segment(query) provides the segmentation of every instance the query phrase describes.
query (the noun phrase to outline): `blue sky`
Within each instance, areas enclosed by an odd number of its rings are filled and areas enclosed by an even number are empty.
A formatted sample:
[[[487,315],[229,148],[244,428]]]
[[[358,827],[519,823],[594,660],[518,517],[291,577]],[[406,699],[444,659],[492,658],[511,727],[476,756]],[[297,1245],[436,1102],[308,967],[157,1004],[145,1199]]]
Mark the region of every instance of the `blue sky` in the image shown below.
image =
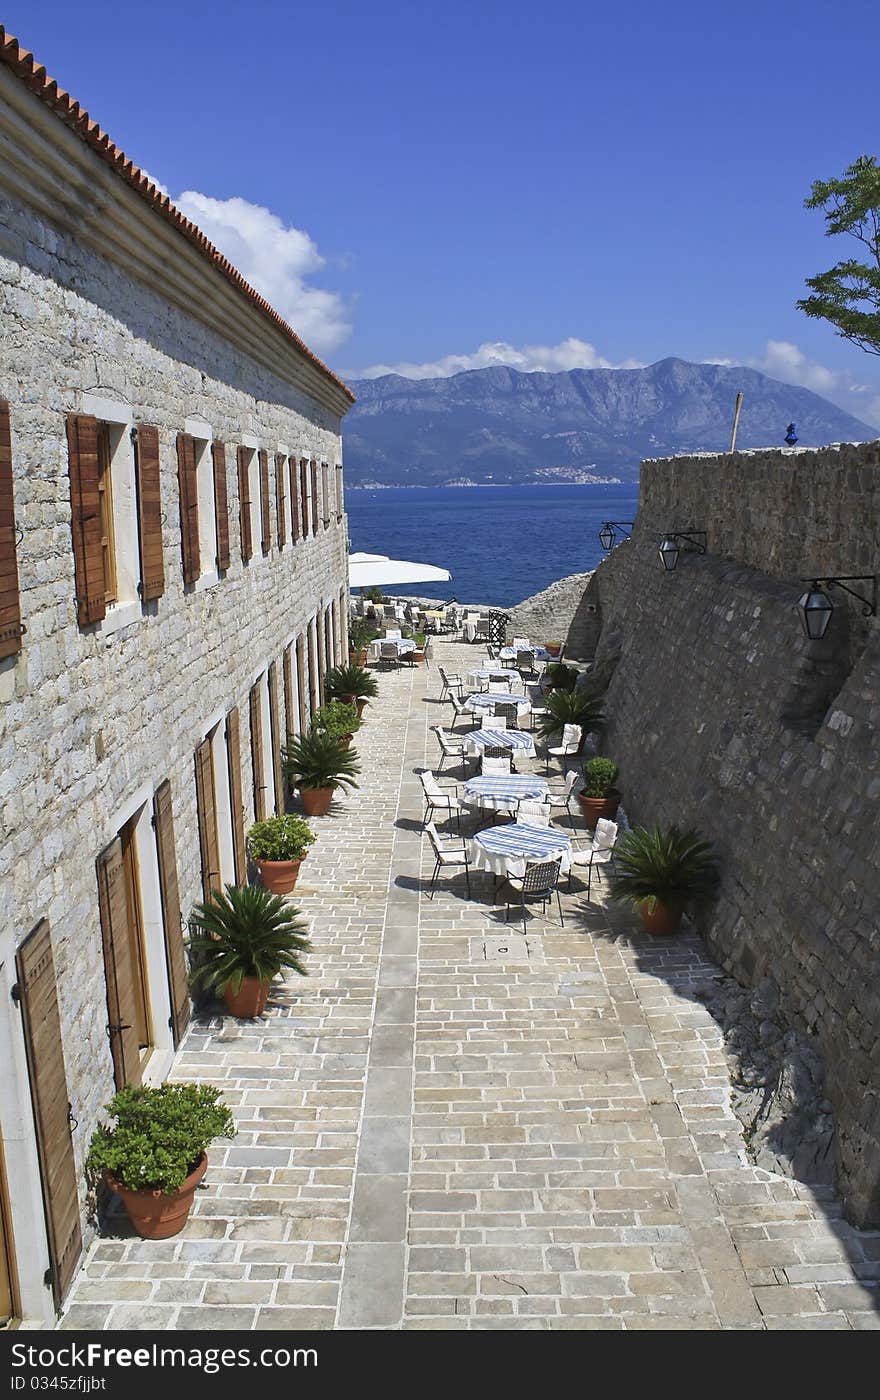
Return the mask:
[[[689,0],[594,3],[449,0],[440,5],[322,0],[322,4],[124,3],[6,0],[4,22],[130,155],[168,189],[333,366],[348,374],[407,364],[415,373],[504,360],[526,368],[649,362],[667,355],[748,363],[814,388],[880,425],[880,358],[864,355],[794,309],[806,277],[846,255],[844,242],[824,239],[821,215],[802,209],[813,179],[841,172],[860,152],[880,153],[880,102],[876,80],[880,9],[872,0],[776,0],[725,7]]]

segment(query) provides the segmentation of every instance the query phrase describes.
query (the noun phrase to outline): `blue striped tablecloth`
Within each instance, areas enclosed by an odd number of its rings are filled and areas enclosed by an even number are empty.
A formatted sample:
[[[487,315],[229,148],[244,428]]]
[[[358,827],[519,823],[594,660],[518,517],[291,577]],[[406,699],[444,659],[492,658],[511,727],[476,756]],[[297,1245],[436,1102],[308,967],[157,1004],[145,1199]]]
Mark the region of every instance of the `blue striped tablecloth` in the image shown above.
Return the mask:
[[[535,658],[541,660],[549,660],[550,656],[544,647],[538,646],[534,646],[526,648],[502,647],[499,653],[500,658],[506,660],[515,660],[517,655],[518,650],[528,651],[532,653]]]
[[[561,858],[561,873],[567,873],[571,863],[571,839],[560,829],[537,827],[512,823],[487,829],[477,834],[471,842],[471,863],[475,868],[487,870],[497,875],[511,874],[520,878],[524,873],[527,861],[540,862]]]
[[[541,800],[546,794],[548,785],[546,780],[539,776],[507,774],[478,776],[468,780],[463,787],[462,800],[469,805],[477,805],[495,810],[511,810],[521,800]]]
[[[512,694],[508,692],[488,692],[477,692],[470,695],[465,702],[465,707],[473,711],[480,709],[493,707],[497,704],[516,704],[519,717],[523,717],[531,713],[531,705],[527,698],[520,694]]]
[[[466,751],[477,753],[482,749],[492,746],[504,746],[530,757],[535,756],[534,739],[528,732],[512,729],[496,729],[482,728],[463,734]]]

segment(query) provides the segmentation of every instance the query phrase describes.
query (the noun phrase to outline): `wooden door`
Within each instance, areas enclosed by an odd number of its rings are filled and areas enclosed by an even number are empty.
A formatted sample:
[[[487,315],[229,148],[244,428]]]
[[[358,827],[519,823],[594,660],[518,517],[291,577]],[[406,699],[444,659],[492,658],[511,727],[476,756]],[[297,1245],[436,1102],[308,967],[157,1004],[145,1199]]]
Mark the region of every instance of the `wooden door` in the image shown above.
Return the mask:
[[[306,671],[306,640],[302,634],[296,639],[297,677],[299,728],[300,733],[305,733],[308,728],[308,709]]]
[[[138,1032],[138,1001],[132,951],[132,931],[129,925],[129,903],[122,843],[118,836],[96,861],[104,958],[108,1016],[107,1029],[113,1061],[114,1077],[117,1089],[127,1084],[138,1085],[141,1081],[141,1065]]]
[[[240,739],[240,717],[237,705],[227,714],[225,730],[232,825],[235,878],[237,884],[243,884],[246,878],[246,858]]]
[[[210,738],[206,738],[197,747],[195,753],[195,772],[197,807],[197,818],[199,835],[203,896],[207,900],[213,892],[222,889],[219,847],[215,782]]]
[[[249,712],[252,764],[253,798],[255,821],[265,820],[267,814],[266,801],[266,785],[264,775],[264,757],[262,711],[260,696],[260,681],[251,688],[249,696]]]
[[[0,1331],[8,1326],[17,1315],[16,1287],[14,1253],[2,1144],[0,1139]]]
[[[268,680],[271,756],[275,796],[275,815],[284,815],[285,806],[281,757],[281,748],[285,737],[281,734],[277,663],[273,661],[268,668]]]
[[[165,780],[156,791],[153,801],[153,825],[155,832],[159,873],[165,949],[171,1013],[170,1025],[174,1047],[178,1046],[189,1023],[190,1017],[189,982],[180,904],[170,781]]]

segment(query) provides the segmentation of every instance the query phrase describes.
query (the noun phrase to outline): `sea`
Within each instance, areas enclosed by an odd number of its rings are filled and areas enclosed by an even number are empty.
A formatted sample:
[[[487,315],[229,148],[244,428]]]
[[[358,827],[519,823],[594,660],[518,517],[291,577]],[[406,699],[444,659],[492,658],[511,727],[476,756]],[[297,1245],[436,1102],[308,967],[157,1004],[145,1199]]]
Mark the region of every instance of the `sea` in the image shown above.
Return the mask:
[[[614,485],[587,485],[348,489],[346,497],[351,550],[382,554],[398,559],[430,563],[450,570],[451,582],[393,586],[394,595],[426,597],[507,608],[540,591],[561,577],[593,569],[605,555],[596,536],[605,520],[634,521],[638,495],[637,482]]]

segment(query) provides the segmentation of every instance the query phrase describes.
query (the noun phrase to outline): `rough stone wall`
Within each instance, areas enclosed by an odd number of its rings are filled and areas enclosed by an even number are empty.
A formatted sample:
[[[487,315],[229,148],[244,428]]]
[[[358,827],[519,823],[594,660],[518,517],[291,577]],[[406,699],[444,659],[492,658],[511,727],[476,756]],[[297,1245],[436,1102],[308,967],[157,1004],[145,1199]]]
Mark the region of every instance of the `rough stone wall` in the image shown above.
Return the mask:
[[[567,656],[579,660],[593,654],[598,634],[593,606],[585,594],[592,574],[588,572],[568,576],[557,581],[541,592],[528,598],[510,610],[506,633],[508,640],[515,635],[526,635],[537,642],[550,641],[564,642]]]
[[[42,916],[50,920],[78,1167],[100,1107],[113,1092],[94,859],[116,834],[110,819],[139,787],[171,779],[182,910],[202,896],[192,755],[210,720],[238,704],[241,715],[242,783],[247,823],[253,818],[247,700],[250,685],[294,633],[304,632],[320,601],[336,599],[348,580],[345,520],[278,552],[272,489],[272,553],[264,559],[257,528],[251,563],[241,564],[235,446],[246,432],[260,438],[271,454],[282,442],[294,454],[341,462],[340,421],[150,291],[26,211],[5,203],[0,210],[0,391],[11,407],[16,519],[24,535],[18,551],[22,613],[27,632],[20,657],[0,663],[0,882],[4,890],[4,917],[19,943]],[[159,425],[166,591],[134,623],[109,636],[76,622],[65,413],[78,411],[84,391],[131,405],[134,421]],[[232,566],[215,587],[183,593],[175,437],[188,415],[203,417],[226,444]]]
[[[821,644],[805,640],[795,608],[803,574],[877,569],[879,556],[880,443],[794,455],[769,453],[645,463],[639,517],[632,541],[615,550],[593,575],[587,590],[601,628],[594,659],[595,687],[607,689],[608,726],[603,748],[621,764],[621,788],[632,821],[695,825],[717,845],[723,864],[722,891],[702,931],[724,967],[749,986],[774,976],[788,1023],[815,1036],[827,1063],[827,1088],[837,1122],[840,1184],[850,1217],[860,1225],[880,1221],[880,789],[880,627],[837,593],[832,624]],[[656,532],[687,524],[709,531],[708,555],[682,555],[675,573],[665,574],[657,558]]]

